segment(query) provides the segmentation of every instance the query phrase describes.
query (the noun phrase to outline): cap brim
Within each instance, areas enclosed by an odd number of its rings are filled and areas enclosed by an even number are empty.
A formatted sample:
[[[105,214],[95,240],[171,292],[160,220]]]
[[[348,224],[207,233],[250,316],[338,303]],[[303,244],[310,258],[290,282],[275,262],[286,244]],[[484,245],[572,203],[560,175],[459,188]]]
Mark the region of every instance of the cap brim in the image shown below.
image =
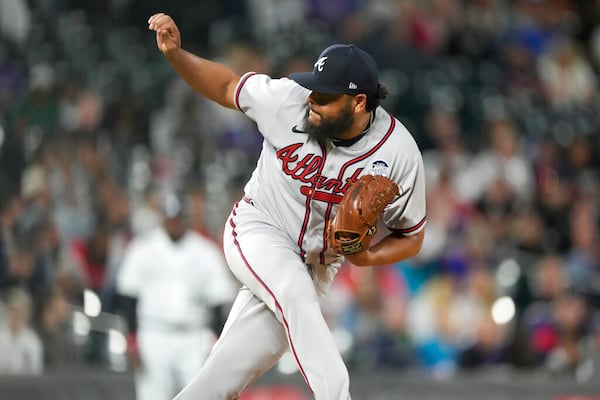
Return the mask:
[[[346,92],[340,89],[325,85],[317,80],[312,72],[301,72],[299,73],[291,73],[290,78],[300,85],[310,90],[321,93],[330,94],[342,94]]]

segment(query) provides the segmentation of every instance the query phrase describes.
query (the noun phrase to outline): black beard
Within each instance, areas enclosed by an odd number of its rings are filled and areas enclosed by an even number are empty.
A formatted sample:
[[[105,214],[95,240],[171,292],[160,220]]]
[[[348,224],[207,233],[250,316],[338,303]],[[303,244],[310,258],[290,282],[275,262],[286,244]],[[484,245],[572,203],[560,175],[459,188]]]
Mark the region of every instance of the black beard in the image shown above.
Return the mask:
[[[348,130],[354,124],[354,115],[349,107],[343,109],[341,113],[336,117],[328,118],[322,118],[319,124],[314,124],[309,121],[309,109],[307,109],[304,119],[304,130],[310,139],[319,142],[317,143],[325,144],[331,141],[331,139],[337,138]]]

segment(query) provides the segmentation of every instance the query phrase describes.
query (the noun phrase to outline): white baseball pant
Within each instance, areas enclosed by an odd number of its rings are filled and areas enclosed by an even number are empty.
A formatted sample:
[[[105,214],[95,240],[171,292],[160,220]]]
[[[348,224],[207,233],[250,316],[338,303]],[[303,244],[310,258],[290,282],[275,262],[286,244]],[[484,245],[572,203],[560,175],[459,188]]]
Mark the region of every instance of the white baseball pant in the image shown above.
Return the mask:
[[[309,390],[317,400],[350,400],[348,372],[320,309],[318,295],[307,267],[298,255],[293,245],[279,229],[265,222],[267,217],[250,204],[242,201],[234,208],[226,226],[224,236],[224,249],[231,270],[244,286],[235,301],[222,333],[201,370],[194,379],[174,400],[210,400],[235,399],[248,384],[272,367],[289,347]]]
[[[207,328],[192,329],[185,331],[164,329],[165,327],[157,328],[145,328],[141,327],[138,331],[138,343],[140,355],[142,359],[142,368],[135,371],[136,400],[165,400],[170,399],[187,383],[192,380],[202,366],[215,340],[214,334]]]

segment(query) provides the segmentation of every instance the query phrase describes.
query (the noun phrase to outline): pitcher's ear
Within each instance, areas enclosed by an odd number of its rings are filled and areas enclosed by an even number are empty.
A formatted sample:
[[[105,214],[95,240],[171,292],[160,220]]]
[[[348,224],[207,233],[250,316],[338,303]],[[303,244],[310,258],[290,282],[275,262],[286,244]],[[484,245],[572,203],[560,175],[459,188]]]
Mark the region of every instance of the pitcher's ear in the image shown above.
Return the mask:
[[[361,93],[362,94],[355,95],[353,100],[355,105],[354,106],[355,113],[362,110],[366,110],[367,102],[367,97],[366,95]]]

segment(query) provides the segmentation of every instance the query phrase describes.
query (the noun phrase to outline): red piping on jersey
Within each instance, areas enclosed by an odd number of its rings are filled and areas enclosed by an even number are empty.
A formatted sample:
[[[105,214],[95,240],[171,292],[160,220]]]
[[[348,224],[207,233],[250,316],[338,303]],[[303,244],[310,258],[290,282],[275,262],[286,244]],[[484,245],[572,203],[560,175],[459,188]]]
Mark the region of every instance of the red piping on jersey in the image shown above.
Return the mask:
[[[277,309],[279,310],[291,350],[296,362],[308,388],[314,397],[314,392],[308,380],[308,378],[297,355],[294,344],[293,344],[288,323],[283,312],[282,308],[274,294],[261,278],[258,275],[250,265],[243,252],[237,240],[237,234],[235,230],[236,226],[232,218],[229,219],[232,229],[233,241],[246,267],[259,283],[269,294],[272,298]],[[234,216],[235,214],[235,209],[239,206],[239,201],[234,208]]]
[[[395,128],[396,122],[395,118],[388,112],[391,119],[390,125],[384,137],[372,148],[367,152],[355,158],[348,161],[342,166],[338,175],[338,180],[341,180],[343,178],[345,170],[352,165],[365,159],[372,155],[375,152],[388,140]],[[327,249],[328,245],[327,235],[329,220],[331,213],[333,205],[332,203],[329,203],[325,215],[323,238],[323,249],[320,254],[320,259],[322,264],[324,264],[324,253]]]
[[[302,247],[303,239],[306,232],[306,228],[308,224],[311,210],[310,206],[313,196],[315,196],[316,191],[317,179],[313,184],[312,188],[303,189],[309,194],[306,197],[306,208],[305,215],[303,223],[297,243],[300,249],[300,255],[304,261],[306,252]],[[326,159],[326,152],[324,146],[320,143],[321,150],[323,155],[321,161],[317,174],[319,176],[321,175]]]
[[[239,103],[239,97],[241,90],[245,83],[246,83],[247,79],[256,74],[255,72],[249,72],[244,75],[238,83],[235,93],[234,99],[236,107],[241,111],[243,112]]]
[[[417,230],[423,226],[426,221],[426,217],[427,216],[423,217],[421,221],[416,224],[415,226],[408,228],[399,229],[395,229],[389,228],[391,231],[396,232],[403,234],[406,234],[411,233]]]
[[[426,221],[426,214],[415,226],[407,228],[399,229],[390,228],[388,227],[391,231],[397,232],[402,234],[411,233],[419,229]],[[399,215],[403,215],[414,192],[412,190],[408,193],[408,197],[405,202],[404,206],[401,211]],[[418,176],[415,176],[415,181],[413,181],[413,187],[416,181],[417,177]]]

